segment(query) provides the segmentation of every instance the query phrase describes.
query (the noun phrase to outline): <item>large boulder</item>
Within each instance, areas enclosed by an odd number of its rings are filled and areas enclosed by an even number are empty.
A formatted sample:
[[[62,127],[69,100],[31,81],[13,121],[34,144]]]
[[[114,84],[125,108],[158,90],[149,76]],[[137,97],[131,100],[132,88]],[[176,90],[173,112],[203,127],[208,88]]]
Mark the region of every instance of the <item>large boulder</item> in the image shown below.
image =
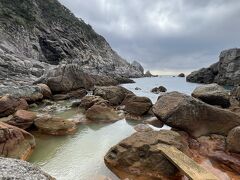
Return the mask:
[[[86,112],[86,116],[87,120],[91,121],[102,122],[110,122],[120,120],[121,118],[113,108],[107,106],[99,105],[93,105],[93,106],[89,108]]]
[[[43,99],[42,88],[41,88],[37,86],[32,86],[27,85],[23,86],[0,86],[0,96],[4,96],[4,95],[8,94],[15,98],[20,98],[24,99],[29,102],[34,102]]]
[[[198,137],[204,135],[215,134],[219,134],[227,136],[228,132],[233,128],[240,125],[240,116],[230,111],[212,106],[190,96],[177,92],[170,92],[172,93],[167,93],[159,97],[158,101],[156,103],[153,107],[153,111],[156,116],[162,121],[169,126],[183,130],[195,137]]]
[[[191,82],[202,83],[211,83],[215,82],[221,85],[236,85],[240,84],[240,49],[236,48],[235,49],[231,49],[227,50],[221,52],[219,58],[219,62],[215,63],[208,68],[199,69],[201,70],[193,72],[187,77],[187,81]]]
[[[32,125],[34,121],[37,117],[35,113],[33,112],[28,111],[24,110],[18,110],[9,121],[5,122],[8,124],[18,127],[22,129],[28,129]]]
[[[55,180],[55,178],[51,177],[51,176],[44,172],[39,168],[25,161],[15,159],[7,158],[0,158],[0,179],[9,179],[28,180],[32,179],[31,180],[35,179],[36,180]]]
[[[160,145],[165,145],[165,144],[174,146],[183,152],[187,152],[187,142],[175,131],[162,130],[160,131],[153,131],[137,132],[127,138],[123,140],[118,144],[110,149],[104,157],[105,163],[109,169],[117,175],[121,179],[129,178],[130,179],[141,179],[145,180],[162,179],[174,179],[174,176],[179,172],[175,166],[168,160],[165,157],[157,148]]]
[[[216,105],[220,106],[224,108],[226,108],[230,106],[230,97],[229,92],[219,85],[214,83],[214,84],[205,85],[197,87],[194,91],[193,90],[192,96],[201,100],[207,103],[212,105]]]
[[[82,98],[79,104],[79,107],[84,109],[86,110],[90,108],[91,107],[96,104],[97,105],[107,105],[110,103],[106,100],[105,100],[99,96],[86,96]]]
[[[227,146],[229,151],[237,153],[240,153],[240,126],[239,126],[237,127],[236,127],[230,131],[227,137]]]
[[[66,65],[61,65],[56,67],[52,69],[46,74],[37,81],[34,83],[43,83],[48,85],[52,92],[56,93],[63,92],[67,92],[83,88],[87,89],[91,89],[94,85],[93,80],[88,74],[83,71],[82,67],[76,64],[70,64]]]
[[[140,71],[143,76],[144,74],[144,69],[140,63],[136,61],[132,61],[134,62],[131,64],[132,67],[138,71]]]
[[[96,87],[93,92],[93,95],[102,97],[103,99],[108,100],[110,104],[115,106],[120,105],[127,95],[131,94],[132,96],[133,94],[134,93],[130,91],[123,87],[119,86],[105,86],[101,87]]]
[[[28,159],[32,152],[35,146],[35,140],[33,136],[29,133],[19,128],[0,122],[0,156],[4,157],[8,157],[20,159],[24,160]],[[0,175],[1,177],[1,172]]]
[[[24,110],[28,108],[28,103],[23,99],[15,98],[9,95],[5,95],[7,96],[0,97],[0,117],[4,117],[10,115],[14,113],[18,110],[22,109]]]
[[[61,118],[48,116],[44,116],[40,117],[39,116],[36,120],[35,118],[34,124],[41,133],[53,135],[65,135],[73,133],[76,129],[76,124],[73,122],[69,120],[65,120]]]
[[[129,95],[125,98],[124,103],[126,112],[130,113],[128,114],[138,115],[140,116],[145,114],[151,109],[152,105],[152,103],[150,99],[146,97],[142,97],[131,95]]]
[[[47,98],[45,99],[50,98],[52,97],[52,93],[50,88],[45,84],[38,84],[35,86],[39,87],[41,92],[43,96],[43,98]]]

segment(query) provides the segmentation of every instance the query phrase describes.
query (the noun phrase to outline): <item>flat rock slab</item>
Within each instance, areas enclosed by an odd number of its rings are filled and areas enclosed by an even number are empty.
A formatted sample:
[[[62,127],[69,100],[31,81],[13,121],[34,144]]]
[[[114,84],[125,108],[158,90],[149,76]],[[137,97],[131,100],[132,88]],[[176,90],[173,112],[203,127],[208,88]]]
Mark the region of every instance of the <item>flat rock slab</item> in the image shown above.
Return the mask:
[[[170,161],[191,180],[218,180],[218,178],[216,176],[209,172],[199,165],[193,160],[176,148],[177,147],[166,145],[159,145],[158,148],[169,161]]]

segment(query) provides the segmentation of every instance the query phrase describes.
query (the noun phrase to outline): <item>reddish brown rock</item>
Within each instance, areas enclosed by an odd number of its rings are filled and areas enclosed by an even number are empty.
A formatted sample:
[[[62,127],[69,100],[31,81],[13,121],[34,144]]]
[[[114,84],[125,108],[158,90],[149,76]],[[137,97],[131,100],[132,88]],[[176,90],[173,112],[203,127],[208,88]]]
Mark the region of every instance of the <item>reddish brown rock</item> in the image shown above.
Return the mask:
[[[30,156],[35,146],[35,140],[33,136],[29,133],[19,128],[0,122],[0,155],[3,157],[8,157],[20,159],[25,160]]]
[[[34,124],[38,129],[41,132],[46,134],[55,135],[65,135],[73,133],[76,129],[76,125],[74,122],[67,120],[62,119],[62,118],[47,116],[43,116],[41,117],[37,117],[39,118],[35,119]]]
[[[18,110],[10,120],[5,123],[7,123],[11,125],[16,126],[22,129],[26,129],[30,127],[33,123],[34,121],[37,117],[35,113],[33,112],[28,111],[24,110]]]
[[[65,94],[57,94],[53,96],[53,99],[57,101],[71,99],[78,98],[82,98],[87,95],[87,91],[84,89],[80,89],[78,90],[72,91]]]
[[[121,119],[117,113],[113,108],[106,106],[98,105],[94,105],[86,111],[86,118],[91,121],[105,122],[109,122],[116,121]]]
[[[38,85],[35,85],[39,87],[41,92],[43,96],[43,98],[47,98],[47,99],[52,97],[52,93],[50,88],[45,84],[36,84]]]
[[[26,100],[22,99],[14,98],[11,96],[9,95],[7,95],[0,98],[0,117],[5,117],[14,113],[18,110],[22,109],[24,110],[28,108],[28,104],[27,104]]]

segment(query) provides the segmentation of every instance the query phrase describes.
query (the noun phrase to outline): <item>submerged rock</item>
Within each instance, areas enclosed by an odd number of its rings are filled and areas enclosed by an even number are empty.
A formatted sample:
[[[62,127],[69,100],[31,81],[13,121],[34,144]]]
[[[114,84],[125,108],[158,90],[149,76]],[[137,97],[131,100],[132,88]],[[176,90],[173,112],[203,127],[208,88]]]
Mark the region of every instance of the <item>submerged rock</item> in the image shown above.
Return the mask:
[[[151,90],[152,93],[158,94],[162,92],[166,92],[168,90],[163,86],[158,86],[160,87],[156,87]]]
[[[73,133],[76,129],[76,125],[74,122],[67,120],[62,119],[62,118],[47,116],[43,116],[36,119],[35,118],[34,124],[40,132],[47,134],[54,135],[65,135]]]
[[[153,129],[149,126],[145,124],[139,124],[135,126],[134,125],[134,129],[138,132],[146,132],[153,131]]]
[[[0,122],[0,156],[4,157],[8,157],[25,160],[30,156],[35,146],[35,140],[33,136],[29,133],[19,128]],[[1,172],[0,175],[1,177]]]
[[[7,123],[14,126],[18,127],[22,129],[28,129],[32,125],[34,121],[37,117],[35,113],[33,112],[28,111],[24,110],[18,110],[9,121],[5,122]]]
[[[152,103],[150,99],[146,97],[141,97],[133,95],[128,95],[124,100],[123,104],[125,105],[125,111],[129,113],[129,114],[138,115],[140,116],[146,114],[151,108],[152,107]]]
[[[107,106],[99,105],[92,105],[86,112],[86,117],[89,121],[106,122],[110,122],[120,120],[121,118],[113,108]]]
[[[149,118],[145,120],[144,121],[143,123],[152,125],[153,126],[158,128],[162,128],[164,125],[164,123],[155,117],[150,117],[152,118]]]
[[[128,94],[134,95],[134,93],[130,91],[123,87],[119,86],[105,86],[103,87],[96,87],[93,92],[93,95],[102,97],[104,99],[109,101],[110,105],[116,106],[121,104],[122,102]]]
[[[172,145],[184,152],[188,151],[187,150],[187,143],[177,132],[165,130],[159,131],[138,132],[123,140],[118,144],[110,149],[104,158],[105,163],[109,169],[113,172],[121,179],[129,178],[130,179],[141,179],[145,180],[162,179],[170,179],[175,177],[178,172],[177,168],[168,160],[165,157],[157,148],[157,146],[163,144]]]
[[[0,158],[0,179],[9,179],[28,180],[51,180],[55,180],[55,178],[51,177],[51,176],[44,172],[39,168],[25,161],[18,160],[9,158]]]
[[[229,151],[237,153],[240,153],[240,126],[239,126],[237,127],[236,127],[230,131],[227,137],[227,146]]]
[[[210,85],[205,85],[197,87],[194,91],[193,90],[192,96],[201,100],[208,104],[222,106],[220,107],[226,108],[230,106],[230,97],[229,92],[222,87],[217,84],[208,84]]]
[[[23,99],[15,98],[9,95],[5,95],[7,96],[0,97],[0,117],[5,117],[14,113],[18,110],[22,109],[24,110],[28,108],[28,103]]]
[[[240,116],[230,111],[219,108],[209,105],[190,96],[177,92],[170,92],[172,93],[167,93],[159,97],[158,101],[156,103],[153,107],[153,111],[156,116],[162,121],[169,126],[183,130],[195,137],[198,137],[204,135],[215,134],[219,134],[227,136],[228,132],[233,128],[240,125]]]

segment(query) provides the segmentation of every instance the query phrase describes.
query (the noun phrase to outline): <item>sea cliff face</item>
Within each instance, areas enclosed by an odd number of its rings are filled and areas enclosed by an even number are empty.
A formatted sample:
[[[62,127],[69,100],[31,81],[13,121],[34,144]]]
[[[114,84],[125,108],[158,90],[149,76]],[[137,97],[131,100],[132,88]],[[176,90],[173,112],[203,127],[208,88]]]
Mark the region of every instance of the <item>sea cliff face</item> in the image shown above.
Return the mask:
[[[135,62],[131,64],[119,56],[110,46],[104,38],[96,33],[90,25],[86,24],[83,20],[76,17],[65,7],[56,0],[17,0],[15,1],[1,0],[0,5],[0,80],[23,81],[33,81],[44,74],[50,69],[63,64],[77,64],[85,72],[94,75],[100,75],[116,77],[141,77],[143,74],[142,66]]]
[[[240,83],[240,49],[234,48],[236,49],[231,49],[220,52],[219,61],[208,68],[203,68],[197,71],[193,72],[187,77],[187,81],[192,82],[201,83],[205,83],[207,84],[215,82],[221,85],[239,85]]]

